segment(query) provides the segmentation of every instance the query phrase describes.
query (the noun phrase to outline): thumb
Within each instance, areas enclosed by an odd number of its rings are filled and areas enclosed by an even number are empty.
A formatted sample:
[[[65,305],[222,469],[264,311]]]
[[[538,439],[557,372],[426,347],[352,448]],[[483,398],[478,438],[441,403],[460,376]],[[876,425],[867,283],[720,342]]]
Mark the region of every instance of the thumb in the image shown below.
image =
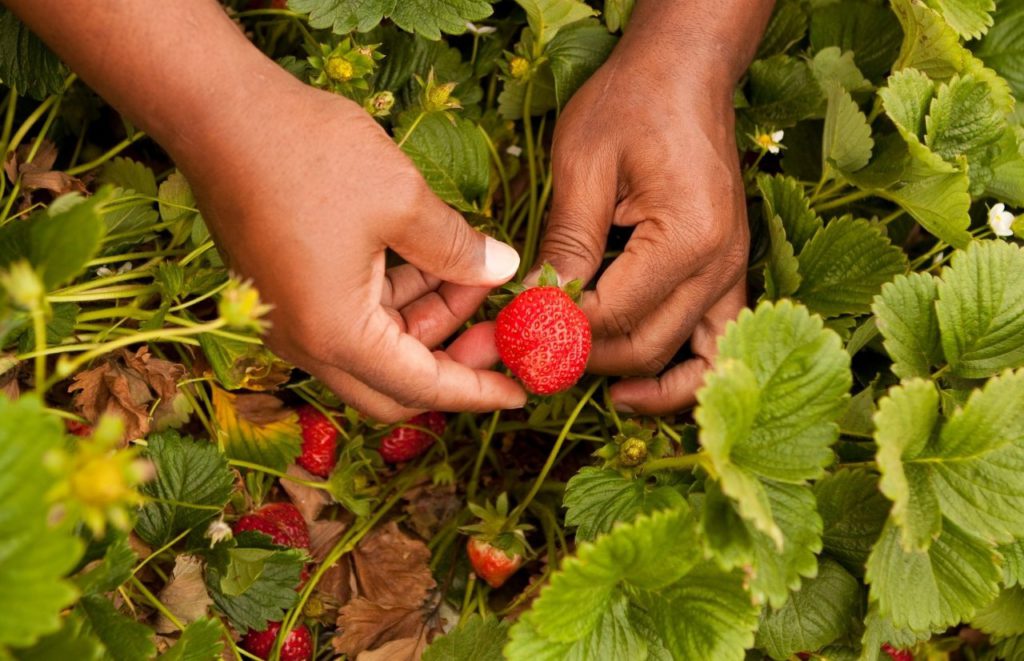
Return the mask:
[[[578,161],[568,165],[556,155],[554,166],[554,182],[552,204],[547,227],[542,239],[535,268],[526,280],[529,284],[535,281],[541,265],[549,262],[558,273],[560,280],[566,282],[578,278],[585,284],[594,277],[602,261],[614,212],[616,199],[616,172],[612,159],[603,159],[603,163],[582,164]]]
[[[415,267],[442,280],[462,285],[479,286],[495,286],[505,283],[516,273],[521,259],[514,248],[472,228],[462,216],[431,193],[428,201],[422,204],[413,225],[399,228],[385,239],[391,248]]]

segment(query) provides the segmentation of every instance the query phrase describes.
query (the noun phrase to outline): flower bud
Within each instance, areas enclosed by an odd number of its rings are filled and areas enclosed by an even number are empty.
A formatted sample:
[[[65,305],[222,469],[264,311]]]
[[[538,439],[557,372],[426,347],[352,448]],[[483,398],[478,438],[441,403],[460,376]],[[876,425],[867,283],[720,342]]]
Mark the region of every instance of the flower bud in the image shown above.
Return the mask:
[[[619,452],[619,461],[623,466],[632,467],[638,466],[646,460],[648,452],[647,448],[647,444],[643,439],[637,438],[629,438],[621,444]]]
[[[509,71],[511,76],[516,79],[522,79],[526,77],[529,72],[530,66],[529,62],[524,58],[520,56],[514,56],[509,63]]]
[[[395,96],[389,91],[383,91],[375,94],[368,98],[365,104],[365,108],[373,117],[383,117],[388,116],[395,102]]]
[[[355,72],[353,64],[343,57],[334,56],[327,59],[324,69],[328,76],[333,80],[341,82],[347,81],[351,79]]]

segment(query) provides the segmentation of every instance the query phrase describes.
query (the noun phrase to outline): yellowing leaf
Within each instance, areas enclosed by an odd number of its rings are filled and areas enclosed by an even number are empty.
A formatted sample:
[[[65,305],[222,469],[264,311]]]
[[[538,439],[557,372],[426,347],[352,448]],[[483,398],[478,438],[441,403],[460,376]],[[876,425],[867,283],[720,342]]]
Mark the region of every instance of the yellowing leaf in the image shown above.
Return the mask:
[[[299,454],[301,445],[301,433],[296,412],[285,408],[280,400],[270,395],[262,394],[234,394],[213,386],[212,399],[219,442],[229,458],[251,462],[283,471]]]

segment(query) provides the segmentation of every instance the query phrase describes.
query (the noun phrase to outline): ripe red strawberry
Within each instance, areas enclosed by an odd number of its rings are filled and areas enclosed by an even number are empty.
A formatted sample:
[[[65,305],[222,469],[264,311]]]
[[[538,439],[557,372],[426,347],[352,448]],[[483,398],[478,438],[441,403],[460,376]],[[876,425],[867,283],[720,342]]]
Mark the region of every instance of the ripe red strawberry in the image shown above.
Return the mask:
[[[379,451],[382,457],[387,463],[398,463],[412,460],[424,454],[436,440],[434,435],[439,436],[443,434],[446,426],[445,416],[441,412],[431,411],[413,417],[392,431],[380,441]],[[433,435],[415,427],[425,428],[431,431]]]
[[[312,642],[310,633],[306,626],[300,625],[288,634],[282,646],[280,656],[280,661],[309,661],[312,656]],[[241,645],[245,650],[262,659],[268,659],[281,626],[281,622],[270,622],[265,630],[261,631],[249,630],[242,640]]]
[[[309,405],[303,405],[297,411],[303,438],[300,457],[296,460],[298,464],[313,474],[325,478],[329,476],[335,465],[338,435],[338,431],[327,417],[315,408]]]
[[[523,556],[517,553],[511,554],[477,537],[471,537],[467,544],[467,553],[475,573],[493,588],[497,588],[504,584],[506,580],[520,568],[523,562]]]
[[[93,430],[92,425],[74,420],[65,420],[66,430],[73,435],[80,437],[87,437],[91,435]]]
[[[298,509],[290,503],[271,503],[250,514],[244,515],[234,525],[234,532],[255,531],[267,534],[275,544],[291,547],[309,549],[310,543],[308,528]]]
[[[887,643],[882,645],[882,650],[894,661],[913,661],[914,657],[912,651],[897,649]]]
[[[569,294],[556,286],[540,286],[522,291],[497,315],[495,335],[498,352],[503,362],[523,383],[527,390],[540,395],[550,395],[567,389],[576,383],[584,372],[591,349],[591,331],[588,319]]]

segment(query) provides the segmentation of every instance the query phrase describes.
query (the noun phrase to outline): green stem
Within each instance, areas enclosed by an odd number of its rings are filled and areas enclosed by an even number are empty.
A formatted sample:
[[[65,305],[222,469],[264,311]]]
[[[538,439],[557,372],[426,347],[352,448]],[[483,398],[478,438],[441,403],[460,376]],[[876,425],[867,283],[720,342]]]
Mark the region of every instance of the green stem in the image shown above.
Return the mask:
[[[529,180],[529,202],[527,218],[526,237],[523,248],[523,253],[517,278],[521,279],[532,266],[535,250],[536,235],[538,231],[538,207],[536,149],[531,112],[534,87],[534,80],[532,77],[527,83],[524,96],[523,111],[523,119]]]
[[[427,114],[425,111],[421,111],[408,130],[397,144],[398,148],[401,149],[405,143],[414,132]]]
[[[684,455],[668,457],[653,460],[646,463],[643,468],[645,473],[666,469],[673,470],[679,470],[696,467],[705,467],[710,463],[706,455],[702,453],[693,453]]]
[[[820,214],[825,211],[848,205],[852,203],[871,196],[874,194],[870,191],[864,191],[858,190],[828,202],[813,207],[814,211]]]
[[[16,89],[12,87],[7,98],[7,106],[4,117],[2,132],[0,132],[0,156],[7,153],[16,113],[18,97]]]
[[[495,411],[492,416],[487,430],[482,438],[474,464],[467,490],[467,501],[473,502],[475,498],[477,490],[479,477],[482,467],[483,462],[488,450],[497,425],[501,415],[501,411]]]
[[[135,567],[132,571],[132,576],[134,576],[153,559],[155,558],[191,533],[193,529],[189,528],[168,542],[166,544],[152,552]]]
[[[41,302],[37,302],[31,311],[34,339],[34,347],[35,351],[34,366],[35,390],[41,400],[46,392],[46,324],[45,311]]]
[[[138,131],[130,137],[123,140],[96,158],[92,160],[69,169],[65,172],[72,177],[92,170],[102,165],[119,154],[132,144],[147,136],[143,131]]]
[[[138,578],[133,575],[128,579],[133,587],[143,595],[155,609],[163,615],[178,629],[183,631],[185,626],[174,614],[170,612],[164,604],[144,586]]]
[[[502,221],[500,225],[503,231],[507,231],[507,225],[512,204],[511,193],[511,186],[500,155],[497,150],[491,138],[482,126],[478,126],[479,131],[483,136],[489,152],[494,163],[501,182],[503,198]],[[511,239],[506,235],[505,239]]]
[[[554,464],[561,448],[567,437],[572,426],[584,408],[603,381],[598,379],[589,387],[568,417],[560,433],[552,447],[545,463],[525,498],[520,502],[509,517],[509,521],[514,524],[519,518],[539,491],[547,476]]]
[[[324,490],[329,490],[329,486],[323,482],[314,482],[295,477],[269,467],[241,460],[232,460],[227,462],[231,466],[253,470],[267,474],[282,479],[297,483],[312,488]]]

